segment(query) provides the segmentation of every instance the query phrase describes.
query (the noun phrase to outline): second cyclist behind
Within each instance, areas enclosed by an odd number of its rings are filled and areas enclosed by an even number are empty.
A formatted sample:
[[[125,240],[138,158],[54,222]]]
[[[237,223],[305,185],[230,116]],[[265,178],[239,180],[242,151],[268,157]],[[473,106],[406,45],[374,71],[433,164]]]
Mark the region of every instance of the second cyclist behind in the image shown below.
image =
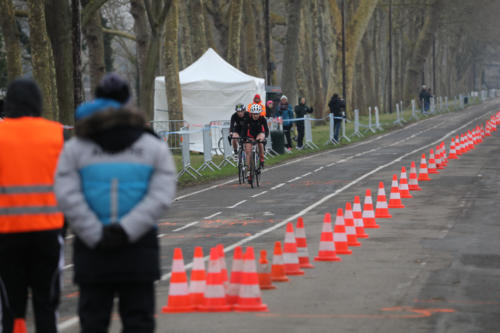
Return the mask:
[[[250,140],[259,142],[258,145],[260,160],[260,167],[262,168],[264,165],[264,147],[263,143],[269,134],[269,130],[265,116],[261,116],[262,108],[260,104],[253,104],[250,110],[250,116],[246,122],[242,132],[245,138],[247,138]],[[252,145],[251,143],[246,143],[245,146],[246,158],[246,162],[248,167],[250,166],[250,162]]]
[[[249,114],[247,113],[244,105],[240,103],[235,106],[235,113],[231,117],[230,123],[230,127],[229,131],[235,156],[238,150],[238,140],[240,137],[244,137],[243,132],[244,127],[249,118]]]

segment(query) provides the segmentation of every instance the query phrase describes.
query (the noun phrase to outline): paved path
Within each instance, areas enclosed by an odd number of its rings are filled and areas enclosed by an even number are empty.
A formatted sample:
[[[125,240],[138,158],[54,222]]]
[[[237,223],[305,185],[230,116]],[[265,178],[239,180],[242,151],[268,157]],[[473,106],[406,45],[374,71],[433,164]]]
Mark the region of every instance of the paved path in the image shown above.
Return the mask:
[[[500,323],[500,250],[498,220],[500,179],[498,173],[500,147],[497,132],[476,149],[463,156],[431,181],[421,184],[423,191],[404,201],[406,209],[392,210],[393,219],[380,221],[381,229],[369,230],[370,238],[339,263],[316,263],[316,269],[307,271],[305,276],[292,278],[292,282],[279,285],[278,289],[263,294],[263,300],[271,307],[268,314],[206,314],[158,315],[158,332],[267,332],[271,330],[293,332],[353,331],[358,332],[492,332]],[[222,242],[229,253],[237,245],[248,245],[271,252],[274,241],[283,239],[285,222],[304,216],[311,255],[317,252],[323,214],[341,208],[356,195],[363,197],[366,188],[371,188],[374,195],[379,181],[384,181],[388,194],[392,175],[414,160],[418,163],[421,155],[443,140],[449,145],[450,137],[481,123],[500,107],[497,99],[456,113],[440,115],[357,144],[301,158],[266,170],[261,188],[253,190],[230,181],[181,191],[166,218],[160,222],[163,280],[158,285],[158,309],[165,304],[168,294],[169,268],[174,247],[182,247],[186,263],[191,262],[193,246],[203,246],[206,255],[210,247]],[[61,308],[61,329],[68,332],[77,332],[75,309],[77,289],[71,285],[71,266],[68,252],[64,298]],[[114,330],[120,325],[114,321]]]

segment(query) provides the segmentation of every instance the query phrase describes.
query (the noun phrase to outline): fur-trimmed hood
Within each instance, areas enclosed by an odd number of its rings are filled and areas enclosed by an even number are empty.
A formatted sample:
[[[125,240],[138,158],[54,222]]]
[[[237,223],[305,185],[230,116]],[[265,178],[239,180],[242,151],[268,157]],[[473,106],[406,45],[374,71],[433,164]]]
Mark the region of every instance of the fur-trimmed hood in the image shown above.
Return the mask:
[[[155,135],[153,131],[146,125],[145,117],[139,111],[126,107],[122,107],[118,109],[110,107],[94,113],[77,121],[75,125],[75,135],[78,137],[91,140],[95,142],[105,151],[112,153],[119,152],[133,144],[143,133],[147,133]]]

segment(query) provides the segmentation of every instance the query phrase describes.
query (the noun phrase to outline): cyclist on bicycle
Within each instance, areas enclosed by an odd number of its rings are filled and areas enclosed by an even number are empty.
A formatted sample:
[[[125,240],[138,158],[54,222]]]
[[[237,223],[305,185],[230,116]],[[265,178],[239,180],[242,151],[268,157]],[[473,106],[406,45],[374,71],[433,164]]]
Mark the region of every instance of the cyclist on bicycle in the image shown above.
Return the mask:
[[[243,128],[249,117],[248,113],[246,112],[245,107],[241,102],[235,106],[235,113],[231,116],[229,133],[234,151],[235,156],[237,154],[238,146],[238,139],[243,136],[242,134]]]
[[[261,116],[262,108],[260,104],[253,104],[250,110],[250,116],[245,124],[243,133],[245,138],[251,141],[257,141],[258,145],[260,160],[260,167],[262,168],[264,165],[264,147],[263,143],[268,135],[269,135],[269,131],[266,118],[263,116]],[[252,147],[252,143],[245,143],[246,160],[247,166],[250,166],[251,151]]]

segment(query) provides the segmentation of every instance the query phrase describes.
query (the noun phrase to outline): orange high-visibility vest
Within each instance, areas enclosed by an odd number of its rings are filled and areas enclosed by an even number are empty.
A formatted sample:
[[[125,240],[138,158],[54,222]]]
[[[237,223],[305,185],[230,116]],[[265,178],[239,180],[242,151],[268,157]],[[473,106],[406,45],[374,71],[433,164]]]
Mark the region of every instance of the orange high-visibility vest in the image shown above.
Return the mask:
[[[12,233],[48,230],[62,228],[63,224],[63,216],[57,206],[57,202],[53,191],[54,179],[58,158],[64,143],[62,126],[58,123],[37,117],[23,117],[19,118],[7,118],[0,123],[0,233]]]

